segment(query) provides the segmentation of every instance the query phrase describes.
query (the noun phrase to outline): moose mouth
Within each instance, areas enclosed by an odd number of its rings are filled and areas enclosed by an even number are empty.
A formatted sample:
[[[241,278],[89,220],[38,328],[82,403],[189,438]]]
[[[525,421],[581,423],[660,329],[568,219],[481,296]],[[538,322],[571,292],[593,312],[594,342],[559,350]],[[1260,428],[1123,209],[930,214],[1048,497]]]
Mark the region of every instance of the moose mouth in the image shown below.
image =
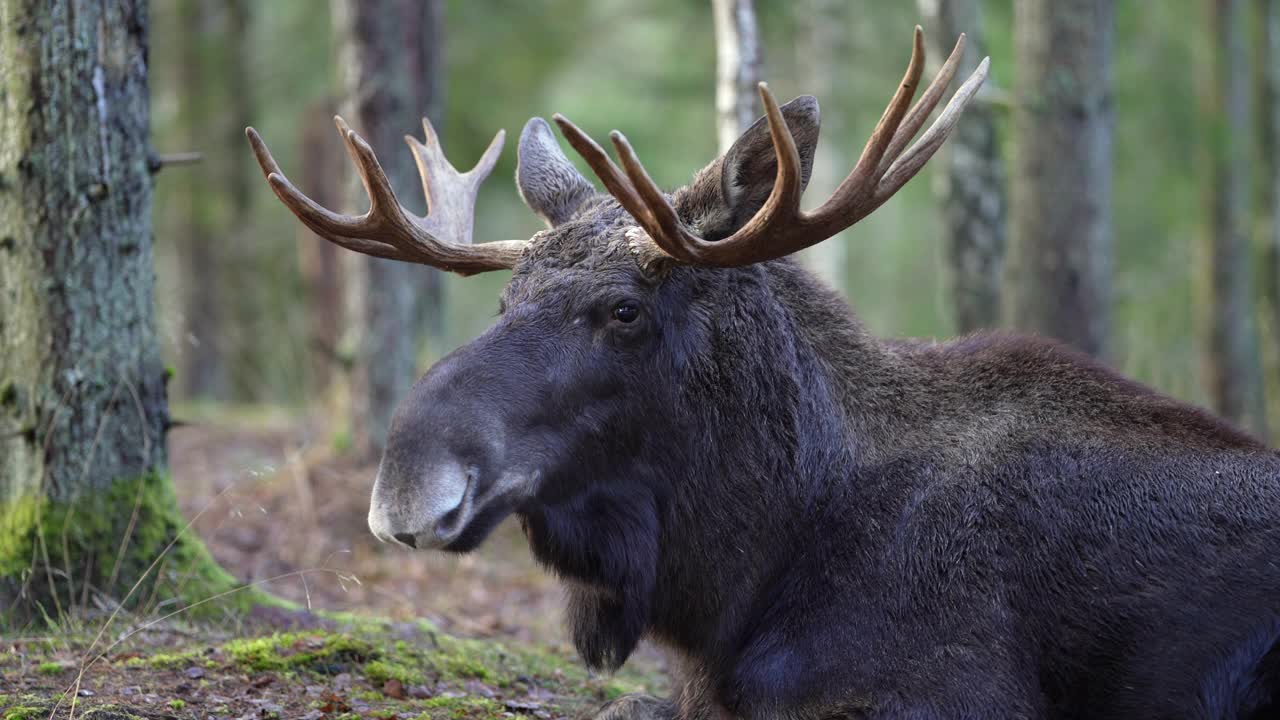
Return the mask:
[[[392,532],[379,522],[377,528],[371,521],[371,528],[379,539],[414,549],[464,553],[476,549],[503,519],[515,511],[521,502],[531,495],[530,488],[536,484],[539,473],[505,472],[493,483],[482,490],[478,471],[469,469],[463,473],[465,484],[454,506],[415,532]]]

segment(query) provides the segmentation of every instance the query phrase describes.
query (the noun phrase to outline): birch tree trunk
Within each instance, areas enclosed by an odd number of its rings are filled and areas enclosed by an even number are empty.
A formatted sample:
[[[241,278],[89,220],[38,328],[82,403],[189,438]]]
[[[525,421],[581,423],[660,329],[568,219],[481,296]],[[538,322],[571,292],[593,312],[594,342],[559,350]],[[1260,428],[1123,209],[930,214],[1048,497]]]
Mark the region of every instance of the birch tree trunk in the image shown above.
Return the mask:
[[[1225,417],[1260,434],[1265,432],[1264,406],[1253,303],[1248,225],[1251,169],[1249,164],[1251,127],[1248,57],[1243,0],[1206,0],[1205,7],[1211,35],[1210,56],[1202,82],[1202,103],[1208,141],[1201,144],[1205,149],[1205,196],[1209,221],[1201,239],[1199,288],[1202,370],[1213,408]]]
[[[712,0],[717,56],[716,110],[717,114],[717,135],[720,154],[726,153],[745,129],[756,119],[756,85],[760,80],[761,53],[755,12],[752,0]]]
[[[106,596],[122,602],[153,560],[164,553],[167,572],[151,573],[126,605],[137,606],[139,598],[184,596],[230,584],[197,542],[184,540],[163,551],[184,527],[165,468],[166,375],[160,359],[153,314],[152,185],[148,156],[147,15],[145,2],[100,3],[87,0],[0,0],[0,118],[0,314],[0,626],[34,617],[57,618]],[[192,573],[190,586],[178,588],[171,572]]]
[[[971,104],[934,162],[939,171],[935,175],[935,189],[942,206],[941,221],[945,276],[955,331],[961,334],[998,326],[1000,319],[1000,294],[1006,238],[1006,185],[997,127],[996,108],[989,103],[976,102]],[[926,30],[929,54],[937,63],[947,56],[960,33],[967,33],[966,50],[956,76],[968,77],[986,53],[979,0],[917,0]]]
[[[1097,357],[1105,354],[1108,336],[1111,265],[1112,124],[1111,51],[1114,21],[1112,0],[1021,0],[1014,4],[1015,65],[1017,72],[1012,122],[1014,153],[1011,180],[1009,284],[1005,297],[1007,317],[1015,327],[1061,340]]]
[[[405,206],[422,213],[426,201],[410,189],[420,187],[412,157],[403,140],[405,133],[419,134],[424,105],[415,83],[422,77],[415,62],[424,57],[416,44],[423,42],[423,22],[430,17],[439,17],[438,0],[429,3],[438,6],[434,14],[422,12],[424,4],[413,0],[383,0],[379,2],[333,0],[343,101],[341,114],[368,140]],[[359,454],[374,458],[382,451],[393,410],[413,382],[422,321],[414,316],[423,275],[434,271],[414,265],[349,253],[344,255],[350,346],[354,348],[354,362],[350,394],[353,449]],[[352,177],[350,210],[361,212],[369,206],[364,190]]]
[[[805,0],[799,3],[797,62],[805,82],[804,92],[815,96],[821,101],[825,98],[833,98],[836,91],[837,75],[844,66],[845,48],[842,41],[852,30],[847,4],[840,0]],[[846,233],[841,233],[802,252],[800,258],[808,268],[832,287],[844,292],[847,288],[846,268],[848,255]],[[851,168],[844,150],[838,142],[818,143],[807,193],[811,197],[828,198]],[[822,133],[829,138],[843,137],[837,112],[823,118]]]

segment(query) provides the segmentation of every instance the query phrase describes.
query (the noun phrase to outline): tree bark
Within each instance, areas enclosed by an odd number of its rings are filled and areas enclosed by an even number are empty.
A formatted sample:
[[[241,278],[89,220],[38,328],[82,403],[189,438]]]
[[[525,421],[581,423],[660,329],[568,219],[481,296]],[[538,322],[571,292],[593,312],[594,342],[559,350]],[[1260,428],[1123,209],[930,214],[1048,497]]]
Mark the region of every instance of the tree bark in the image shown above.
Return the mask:
[[[1202,107],[1208,142],[1204,143],[1205,193],[1209,223],[1202,235],[1199,284],[1201,315],[1201,353],[1204,378],[1213,408],[1225,417],[1261,434],[1266,430],[1258,348],[1252,303],[1250,248],[1248,237],[1251,168],[1249,164],[1251,127],[1248,57],[1243,0],[1206,0],[1208,26],[1211,32],[1211,56],[1202,81]]]
[[[298,248],[308,327],[308,357],[310,361],[308,384],[311,398],[322,402],[329,399],[344,360],[340,347],[344,302],[342,256],[346,251],[316,235],[303,225],[298,224]],[[302,130],[299,144],[300,176],[307,178],[309,196],[324,207],[339,207],[342,203],[339,179],[345,171],[346,156],[336,142],[332,119],[336,109],[331,100],[325,100],[304,111]]]
[[[1006,242],[1006,185],[997,127],[996,108],[988,103],[976,102],[970,105],[936,160],[935,189],[942,205],[941,221],[946,284],[956,333],[967,333],[997,326],[1000,321],[1001,280]],[[925,24],[929,55],[938,62],[947,56],[960,33],[967,34],[967,46],[956,76],[968,77],[986,53],[980,3],[976,0],[917,0]]]
[[[255,5],[249,0],[223,0],[221,30],[216,61],[225,105],[215,115],[215,132],[227,138],[225,147],[238,148],[244,144],[244,128],[254,123],[255,113],[255,86],[250,60],[252,56],[252,22]],[[270,291],[271,283],[227,294],[226,301],[230,322],[224,324],[225,357],[229,370],[230,396],[238,400],[259,400],[268,394],[262,385],[272,344],[261,342],[270,333],[263,309],[278,306]],[[231,152],[217,159],[226,199],[221,234],[224,251],[222,260],[231,277],[245,278],[267,266],[267,258],[261,243],[248,236],[253,199],[261,184],[259,171],[250,153]]]
[[[803,0],[797,20],[799,38],[797,63],[807,84],[804,91],[822,100],[834,98],[837,82],[836,77],[845,54],[842,40],[850,33],[851,25],[847,4],[839,0]],[[800,253],[801,261],[830,286],[843,292],[847,291],[847,233],[841,233]],[[818,143],[807,193],[809,197],[828,198],[851,168],[845,151],[838,142]],[[838,112],[823,117],[822,130],[827,138],[838,138],[843,136]]]
[[[42,616],[54,618],[106,595],[118,601],[184,526],[165,475],[166,374],[160,359],[153,314],[152,183],[148,159],[147,14],[144,2],[99,3],[86,0],[0,0],[0,65],[0,228],[0,623]],[[198,542],[182,541],[168,555],[209,581],[230,580],[214,568]],[[154,573],[140,598],[177,593],[168,574]]]
[[[1258,64],[1262,103],[1260,117],[1261,153],[1264,164],[1264,180],[1262,187],[1264,245],[1266,249],[1263,275],[1265,286],[1265,300],[1269,309],[1273,348],[1280,343],[1280,156],[1280,47],[1280,0],[1258,0],[1257,7],[1261,36],[1258,48]],[[1273,362],[1278,364],[1267,369],[1272,381],[1276,376],[1276,368],[1280,366],[1280,349],[1273,349]]]
[[[423,22],[439,16],[439,0],[433,0],[434,12],[423,12],[423,4],[413,0],[385,0],[381,2],[333,0],[334,20],[337,29],[344,114],[369,142],[405,205],[416,212],[422,212],[426,201],[408,190],[420,186],[414,164],[402,138],[405,133],[419,134],[423,102],[415,83],[423,75],[416,62],[424,57],[417,44],[425,41]],[[350,393],[353,449],[360,455],[375,456],[382,451],[394,407],[412,384],[422,322],[415,316],[416,298],[422,286],[422,275],[433,271],[418,266],[348,253],[345,257],[349,345],[354,348],[354,363]],[[363,211],[369,204],[362,187],[353,182],[350,194],[353,210]]]
[[[183,316],[178,378],[181,396],[192,399],[225,399],[228,391],[227,366],[223,355],[225,334],[222,270],[218,250],[225,241],[220,235],[216,190],[212,168],[220,160],[208,153],[202,162],[186,169],[173,181],[183,183],[186,203],[182,232],[175,240],[179,248],[179,259],[184,279],[182,297]],[[181,31],[189,38],[179,45],[179,102],[177,118],[188,148],[208,148],[218,97],[210,87],[212,79],[207,54],[213,20],[207,0],[181,0],[178,10]]]
[[[1095,356],[1105,355],[1110,315],[1112,143],[1111,50],[1114,20],[1111,0],[1021,0],[1014,4],[1015,64],[1017,71],[1013,117],[1013,174],[1011,180],[1009,290],[1005,297],[1008,316],[1013,326],[1059,339]]]
[[[717,56],[717,83],[716,90],[717,134],[720,153],[725,153],[743,132],[756,118],[756,85],[760,80],[761,53],[755,12],[752,0],[712,0]]]

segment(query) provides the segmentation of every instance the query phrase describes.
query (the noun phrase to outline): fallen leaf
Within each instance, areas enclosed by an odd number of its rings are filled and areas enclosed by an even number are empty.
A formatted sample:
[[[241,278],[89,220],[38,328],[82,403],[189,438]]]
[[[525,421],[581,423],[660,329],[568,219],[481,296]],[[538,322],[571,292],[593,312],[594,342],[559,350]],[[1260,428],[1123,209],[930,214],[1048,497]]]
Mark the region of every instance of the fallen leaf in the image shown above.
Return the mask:
[[[383,694],[394,699],[406,699],[408,696],[405,688],[403,684],[400,680],[392,678],[384,682],[382,689]]]

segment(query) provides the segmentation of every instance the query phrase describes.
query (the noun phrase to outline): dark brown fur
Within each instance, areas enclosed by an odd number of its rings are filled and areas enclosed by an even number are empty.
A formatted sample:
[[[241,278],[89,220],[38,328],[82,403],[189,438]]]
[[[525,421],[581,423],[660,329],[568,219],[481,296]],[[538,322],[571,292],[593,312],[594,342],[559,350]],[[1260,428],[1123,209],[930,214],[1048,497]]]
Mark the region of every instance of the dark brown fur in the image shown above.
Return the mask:
[[[992,333],[943,343],[880,340],[870,335],[838,296],[789,259],[730,269],[688,267],[666,261],[611,198],[564,197],[524,187],[521,194],[554,226],[534,238],[502,296],[502,313],[494,327],[432,368],[396,414],[380,481],[390,498],[407,498],[448,464],[466,466],[485,500],[448,550],[469,551],[506,514],[519,515],[537,559],[568,581],[569,625],[580,654],[594,667],[617,668],[645,637],[671,650],[679,676],[670,701],[630,700],[605,708],[606,717],[757,718],[1049,717],[1053,718],[1270,717],[1280,686],[1280,458],[1254,439],[1205,412],[1154,392],[1071,350],[1043,340]],[[708,236],[730,232],[762,203],[773,172],[756,127],[738,142],[753,152],[731,152],[671,196],[682,220]],[[578,187],[565,160],[542,142],[523,178],[555,177],[560,186]],[[817,107],[808,100],[787,105],[787,118],[811,157]],[[510,491],[485,494],[517,472],[527,479]],[[637,320],[621,322],[614,311],[626,303],[639,308]]]

